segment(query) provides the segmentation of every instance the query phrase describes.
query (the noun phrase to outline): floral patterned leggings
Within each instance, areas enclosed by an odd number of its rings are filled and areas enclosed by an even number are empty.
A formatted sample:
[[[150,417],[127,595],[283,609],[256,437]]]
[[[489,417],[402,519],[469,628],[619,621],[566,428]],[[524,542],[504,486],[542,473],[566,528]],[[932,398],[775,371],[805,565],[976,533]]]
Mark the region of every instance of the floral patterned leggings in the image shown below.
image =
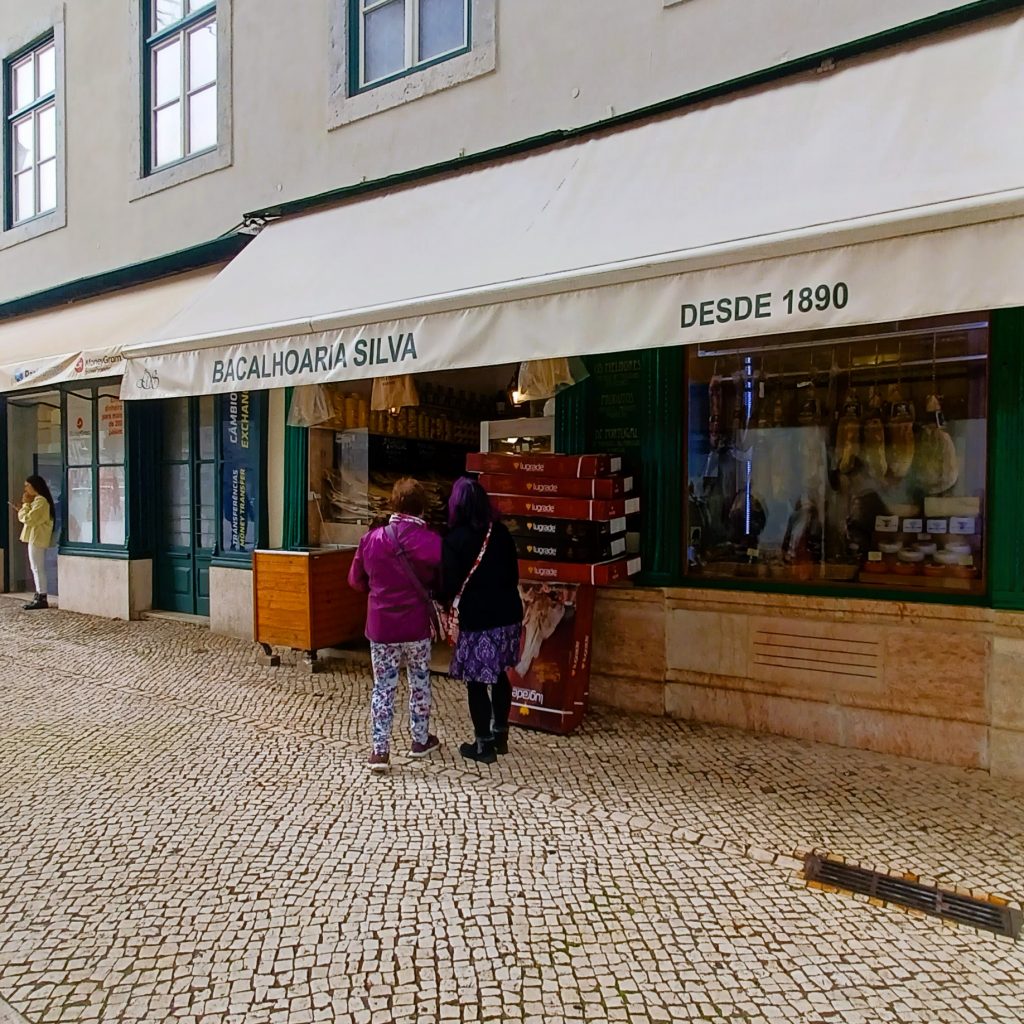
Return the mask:
[[[410,725],[413,743],[427,743],[431,697],[430,664],[431,652],[431,640],[402,643],[370,643],[374,684],[371,705],[372,743],[374,753],[385,754],[389,752],[395,705],[395,699],[400,670],[404,663],[408,677],[410,694],[409,701]]]

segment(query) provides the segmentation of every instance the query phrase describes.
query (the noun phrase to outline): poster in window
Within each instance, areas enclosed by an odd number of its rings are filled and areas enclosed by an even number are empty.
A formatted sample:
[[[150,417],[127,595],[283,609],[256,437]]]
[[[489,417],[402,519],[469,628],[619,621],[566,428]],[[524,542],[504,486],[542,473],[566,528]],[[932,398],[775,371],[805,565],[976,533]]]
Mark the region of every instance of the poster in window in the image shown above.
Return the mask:
[[[69,465],[88,465],[92,462],[93,442],[92,401],[76,395],[69,395],[67,399],[67,444]]]
[[[258,514],[260,479],[261,424],[253,406],[254,402],[251,392],[235,392],[222,397],[221,402],[222,459],[221,498],[221,550],[225,553],[251,553],[255,548],[258,538]]]
[[[124,409],[122,401],[116,397],[108,395],[100,395],[98,402],[98,457],[101,464],[121,465],[124,461],[125,452],[124,431]]]

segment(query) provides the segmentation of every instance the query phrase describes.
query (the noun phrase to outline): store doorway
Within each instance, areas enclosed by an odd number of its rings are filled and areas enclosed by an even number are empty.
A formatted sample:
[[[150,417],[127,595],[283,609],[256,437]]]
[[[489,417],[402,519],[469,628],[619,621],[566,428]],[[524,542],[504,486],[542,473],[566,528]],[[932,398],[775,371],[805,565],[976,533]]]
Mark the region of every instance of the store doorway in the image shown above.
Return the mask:
[[[58,594],[58,543],[62,536],[63,516],[63,472],[61,438],[62,424],[60,394],[55,391],[7,399],[8,487],[9,501],[16,503],[20,501],[25,479],[31,475],[39,475],[48,483],[56,506],[56,518],[53,544],[46,553],[47,587],[50,597]],[[8,587],[11,592],[28,593],[35,589],[24,543],[19,542],[21,527],[14,510],[9,508],[10,545]]]
[[[154,577],[154,604],[157,609],[204,616],[210,615],[209,572],[215,544],[215,400],[211,395],[202,397],[164,400],[160,410],[161,450],[158,483],[161,513]]]

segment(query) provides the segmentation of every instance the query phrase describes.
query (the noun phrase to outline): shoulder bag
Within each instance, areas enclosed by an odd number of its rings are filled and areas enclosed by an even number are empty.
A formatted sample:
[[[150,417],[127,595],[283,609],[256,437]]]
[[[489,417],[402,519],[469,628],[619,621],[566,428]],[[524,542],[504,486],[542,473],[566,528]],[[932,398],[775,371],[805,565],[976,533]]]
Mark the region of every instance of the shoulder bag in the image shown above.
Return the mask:
[[[436,642],[445,642],[452,646],[457,643],[459,634],[459,620],[458,611],[462,596],[470,580],[482,561],[489,543],[492,528],[488,527],[482,546],[475,560],[452,603],[450,609],[446,609],[432,598],[427,589],[416,573],[392,525],[390,525],[384,530],[395,549],[404,570],[415,588],[427,606],[431,630],[431,638]]]

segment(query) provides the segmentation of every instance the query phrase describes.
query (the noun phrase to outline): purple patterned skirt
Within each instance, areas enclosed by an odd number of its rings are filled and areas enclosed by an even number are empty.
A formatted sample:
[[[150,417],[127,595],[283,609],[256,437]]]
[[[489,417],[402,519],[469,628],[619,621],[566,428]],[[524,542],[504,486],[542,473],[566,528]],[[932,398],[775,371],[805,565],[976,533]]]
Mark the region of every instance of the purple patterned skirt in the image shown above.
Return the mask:
[[[492,685],[504,671],[518,663],[522,624],[517,624],[480,631],[469,631],[461,630],[454,650],[449,675],[454,678]]]

